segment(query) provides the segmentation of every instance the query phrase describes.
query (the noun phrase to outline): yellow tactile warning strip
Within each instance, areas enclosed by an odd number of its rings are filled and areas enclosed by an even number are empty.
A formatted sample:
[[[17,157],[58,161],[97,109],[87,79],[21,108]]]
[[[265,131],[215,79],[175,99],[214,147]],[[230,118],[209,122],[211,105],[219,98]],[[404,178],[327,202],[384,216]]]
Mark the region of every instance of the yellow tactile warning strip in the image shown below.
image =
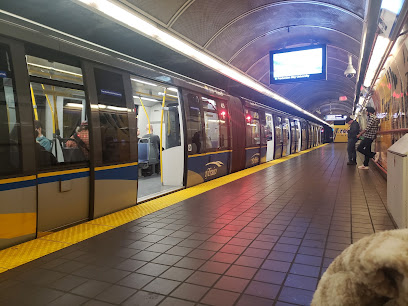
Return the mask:
[[[0,273],[24,264],[77,243],[85,240],[100,234],[154,212],[213,189],[257,172],[290,159],[309,152],[325,145],[323,145],[303,151],[247,169],[207,182],[152,200],[94,220],[53,233],[31,241],[14,246],[4,250],[0,251]]]

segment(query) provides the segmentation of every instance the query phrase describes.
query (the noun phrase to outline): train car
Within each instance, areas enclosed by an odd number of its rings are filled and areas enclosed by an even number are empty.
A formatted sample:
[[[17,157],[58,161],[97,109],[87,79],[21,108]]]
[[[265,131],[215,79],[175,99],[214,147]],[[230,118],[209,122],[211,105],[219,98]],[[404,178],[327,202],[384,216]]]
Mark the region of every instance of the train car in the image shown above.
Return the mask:
[[[312,147],[321,143],[316,134],[317,125],[244,98],[231,96],[227,92],[105,48],[7,14],[0,14],[0,200],[2,207],[0,214],[0,249],[45,235],[51,232],[114,212],[166,193],[185,188]]]

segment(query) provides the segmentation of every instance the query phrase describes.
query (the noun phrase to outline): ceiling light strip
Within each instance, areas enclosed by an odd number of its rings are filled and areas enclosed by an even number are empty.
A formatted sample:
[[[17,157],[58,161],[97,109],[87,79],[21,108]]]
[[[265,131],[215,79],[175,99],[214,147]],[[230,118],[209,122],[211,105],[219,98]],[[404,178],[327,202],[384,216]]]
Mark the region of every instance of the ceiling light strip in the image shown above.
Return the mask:
[[[84,4],[90,9],[95,10],[136,31],[204,65],[242,84],[255,90],[313,118],[323,123],[328,125],[328,123],[274,92],[269,89],[262,84],[241,72],[240,72],[185,42],[173,36],[162,30],[155,25],[139,17],[137,13],[129,10],[114,1],[102,0],[72,0]]]

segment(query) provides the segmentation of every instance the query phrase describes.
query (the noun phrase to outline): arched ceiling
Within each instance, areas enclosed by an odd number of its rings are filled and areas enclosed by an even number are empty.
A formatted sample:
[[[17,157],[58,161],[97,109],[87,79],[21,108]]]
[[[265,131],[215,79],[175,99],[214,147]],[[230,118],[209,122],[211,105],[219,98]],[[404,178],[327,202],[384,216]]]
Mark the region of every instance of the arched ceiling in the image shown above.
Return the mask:
[[[308,0],[186,0],[146,0],[120,0],[125,4],[165,27],[174,33],[246,73],[307,110],[314,111],[320,107],[321,117],[335,110],[351,115],[357,78],[347,79],[343,74],[347,66],[348,53],[352,55],[354,67],[358,67],[361,46],[360,44],[365,13],[366,0],[324,0],[320,1]],[[269,85],[269,51],[312,44],[327,44],[328,48],[327,54],[328,72],[327,80],[278,85]],[[346,96],[348,100],[344,102],[339,102],[339,96]],[[332,105],[332,107],[322,107],[326,105]]]
[[[348,79],[343,74],[347,66],[348,54],[352,55],[354,67],[358,67],[361,45],[361,40],[367,0],[183,0],[114,0],[143,15],[150,20],[215,57],[237,68],[303,108],[320,116],[337,112],[344,114],[351,114],[355,91],[356,78]],[[42,0],[25,0],[23,1],[12,1],[2,4],[6,9],[84,38],[107,45],[108,35],[111,42],[125,38],[130,44],[118,47],[118,50],[127,53],[136,52],[130,41],[130,35],[127,31],[125,37],[116,36],[114,32],[121,33],[108,22],[98,22],[93,28],[81,26],[80,22],[85,23],[91,18],[75,1],[57,0],[50,2],[41,9],[22,5],[24,2],[32,4],[47,2]],[[292,83],[281,85],[269,85],[269,51],[311,44],[327,44],[327,80]],[[71,22],[71,16],[64,20],[61,14],[70,10],[72,16],[80,21],[76,24]],[[339,103],[339,96],[347,96],[347,101]],[[167,64],[165,57],[158,64]]]

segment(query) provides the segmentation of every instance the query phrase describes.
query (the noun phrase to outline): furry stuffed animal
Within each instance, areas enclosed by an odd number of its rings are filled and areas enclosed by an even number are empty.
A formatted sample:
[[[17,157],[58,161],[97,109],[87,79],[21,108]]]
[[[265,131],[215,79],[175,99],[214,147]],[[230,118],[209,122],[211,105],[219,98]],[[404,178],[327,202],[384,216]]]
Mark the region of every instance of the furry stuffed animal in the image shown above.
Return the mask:
[[[404,306],[408,305],[408,229],[403,229],[380,232],[363,238],[343,251],[332,263],[322,277],[319,283],[311,304],[313,306],[323,306],[338,305],[344,306],[351,305],[355,306],[366,305],[375,306],[379,305],[394,306]]]

